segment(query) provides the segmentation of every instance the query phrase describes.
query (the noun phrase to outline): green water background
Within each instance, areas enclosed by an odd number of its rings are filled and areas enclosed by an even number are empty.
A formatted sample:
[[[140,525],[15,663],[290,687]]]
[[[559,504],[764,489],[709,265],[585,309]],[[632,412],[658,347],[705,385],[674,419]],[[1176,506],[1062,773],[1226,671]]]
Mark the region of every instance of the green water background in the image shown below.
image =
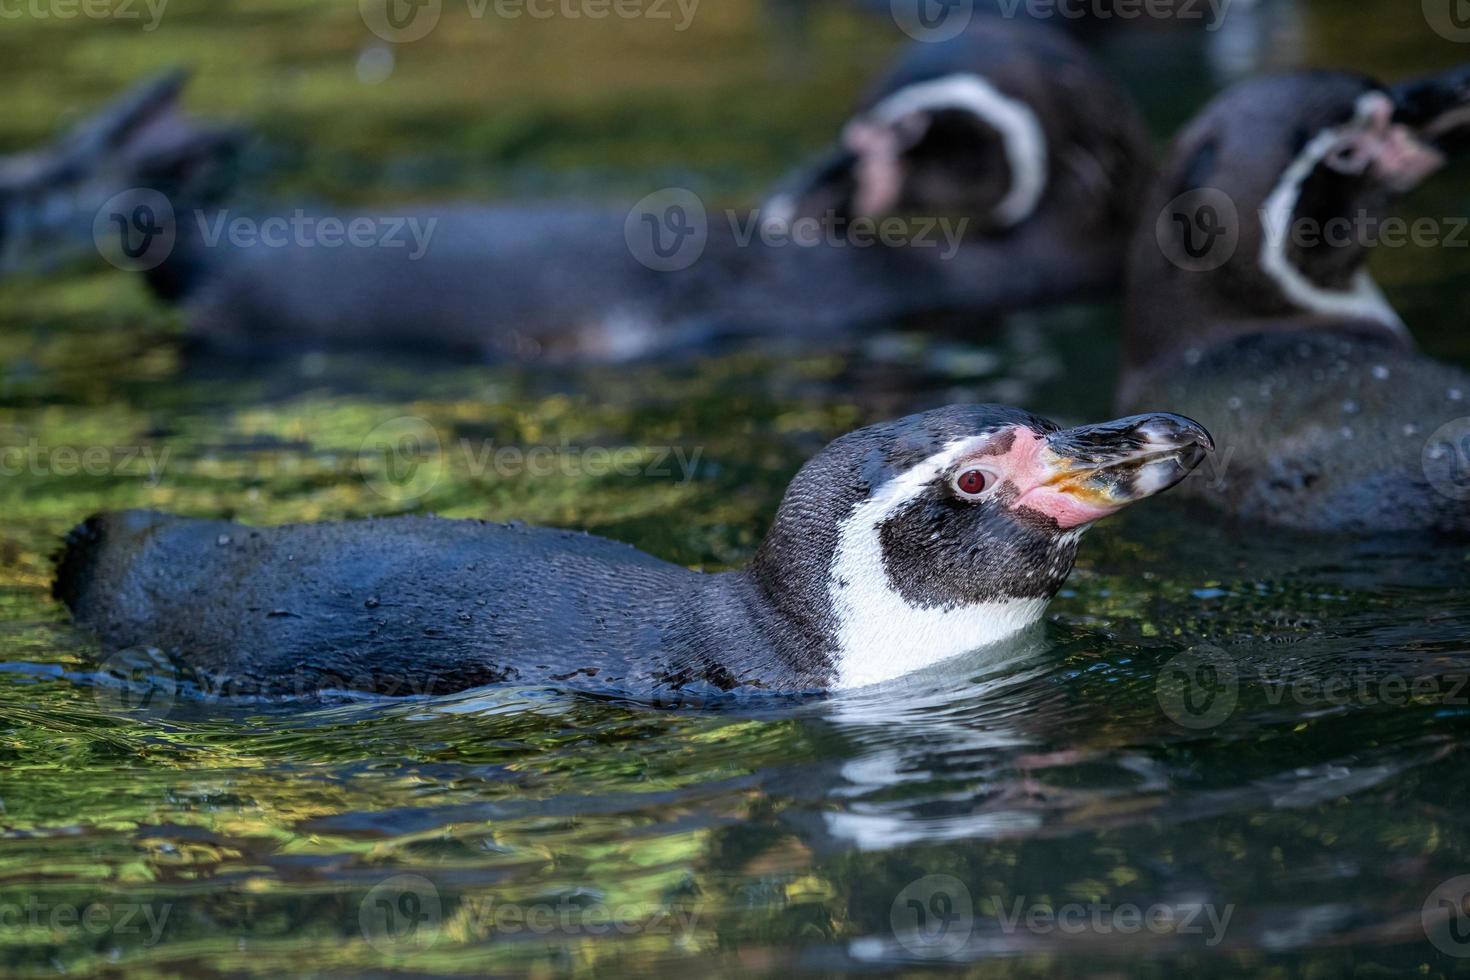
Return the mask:
[[[48,276],[0,281],[0,444],[46,451],[105,447],[109,463],[91,474],[53,463],[0,477],[0,967],[18,974],[391,972],[680,974],[946,967],[995,976],[1112,975],[1457,975],[1470,967],[1427,943],[1419,910],[1438,883],[1470,871],[1465,770],[1466,706],[1449,695],[1468,662],[1465,549],[1419,542],[1327,543],[1231,529],[1160,502],[1096,531],[1023,665],[983,668],[913,698],[759,714],[671,713],[509,690],[423,704],[234,705],[167,692],[146,704],[94,673],[95,646],[46,595],[51,556],[67,527],[97,509],[137,505],[272,524],[415,510],[588,528],[693,567],[726,568],[750,556],[794,468],[826,440],[863,422],[954,400],[1002,400],[1075,421],[1109,415],[1116,314],[1106,306],[1021,316],[961,342],[895,334],[793,357],[747,352],[671,365],[557,371],[312,356],[252,372],[191,370],[178,344],[181,322],[133,277],[90,261]],[[835,134],[849,105],[897,44],[886,22],[822,4],[797,23],[752,0],[707,0],[686,33],[657,22],[485,21],[451,5],[429,38],[396,48],[391,76],[367,85],[355,69],[373,39],[352,3],[172,0],[155,31],[130,22],[19,18],[0,22],[0,152],[30,148],[138,78],[177,63],[194,67],[189,108],[256,128],[270,162],[247,189],[260,197],[370,204],[462,198],[574,197],[627,202],[669,184],[739,207]],[[1470,60],[1470,48],[1436,38],[1414,3],[1311,0],[1247,50],[1265,64],[1346,65],[1391,77]],[[1105,52],[1164,135],[1234,72],[1201,34],[1113,37]],[[1464,250],[1384,249],[1374,269],[1421,343],[1436,355],[1470,365]],[[477,472],[460,440],[476,447],[676,447],[700,457],[694,477]],[[1022,904],[1234,909],[1218,945],[1195,933],[1005,931],[998,912]],[[1208,731],[1182,728],[1163,712],[1156,681],[1171,658],[1206,644],[1224,651],[1243,679],[1234,711]],[[907,888],[938,874],[963,882],[974,907],[968,943],[952,958],[898,942]],[[426,420],[450,451],[424,494],[381,493],[381,461],[361,450],[375,427],[404,416]],[[1437,696],[1394,703],[1298,703],[1272,683],[1343,678],[1438,678]],[[1462,167],[1415,194],[1407,214],[1470,215]],[[549,931],[516,924],[519,911],[587,908]],[[606,909],[622,928],[594,932]]]

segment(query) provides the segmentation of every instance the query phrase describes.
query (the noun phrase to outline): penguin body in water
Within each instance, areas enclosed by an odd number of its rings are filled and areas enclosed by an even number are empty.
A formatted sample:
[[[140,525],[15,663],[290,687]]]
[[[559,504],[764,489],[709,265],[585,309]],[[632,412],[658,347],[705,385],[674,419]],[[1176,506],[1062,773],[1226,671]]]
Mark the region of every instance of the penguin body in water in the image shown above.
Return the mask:
[[[273,217],[279,234],[240,242],[227,228],[240,215],[180,207],[173,250],[147,273],[161,294],[184,307],[193,337],[209,347],[246,356],[320,349],[408,349],[496,359],[623,360],[706,346],[729,338],[832,338],[848,331],[962,314],[970,321],[1012,309],[1107,294],[1118,282],[1121,248],[1147,176],[1151,147],[1129,101],[1085,52],[1057,30],[986,16],[943,44],[915,44],[863,102],[832,150],[787,182],[759,210],[723,211],[687,192],[654,195],[634,209],[535,204],[492,206],[458,204],[361,213],[253,216],[262,231]],[[329,221],[339,245],[325,248],[281,226],[284,218],[304,222],[308,239]],[[362,248],[340,243],[355,223],[376,233]]]
[[[1066,429],[1014,408],[958,405],[859,430],[834,441],[796,474],[763,543],[748,568],[719,574],[692,572],[618,543],[575,532],[419,517],[261,528],[142,512],[97,515],[70,534],[53,591],[110,651],[152,647],[178,660],[222,694],[279,695],[346,687],[392,694],[440,693],[504,681],[650,698],[726,692],[799,694],[865,686],[992,644],[1036,621],[1072,568],[1080,535],[1098,519],[1182,481],[1212,447],[1208,433],[1187,418],[1158,414]]]

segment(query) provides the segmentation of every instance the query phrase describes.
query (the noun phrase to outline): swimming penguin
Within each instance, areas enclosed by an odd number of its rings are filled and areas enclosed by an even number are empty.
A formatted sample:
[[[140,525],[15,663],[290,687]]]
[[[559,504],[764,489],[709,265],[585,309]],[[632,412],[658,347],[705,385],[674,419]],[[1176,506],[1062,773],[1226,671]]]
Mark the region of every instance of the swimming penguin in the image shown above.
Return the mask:
[[[1318,531],[1407,531],[1470,532],[1470,494],[1458,492],[1454,467],[1464,464],[1460,437],[1442,427],[1470,415],[1470,374],[1423,355],[1365,267],[1375,232],[1399,196],[1439,169],[1470,135],[1470,68],[1390,87],[1354,73],[1302,72],[1248,80],[1222,94],[1176,139],[1131,248],[1126,288],[1124,362],[1120,406],[1165,400],[1211,427],[1222,446],[1213,479],[1190,480],[1187,494],[1250,521]]]
[[[212,690],[232,694],[291,694],[338,688],[405,694],[446,692],[503,681],[651,697],[681,692],[814,692],[867,685],[994,643],[1036,621],[1073,566],[1079,537],[1094,521],[1183,480],[1213,446],[1207,431],[1188,419],[1161,413],[1066,429],[1015,408],[981,405],[948,407],[855,431],[833,442],[798,471],[753,562],[743,570],[708,575],[672,565],[620,543],[569,531],[417,516],[264,528],[136,511],[98,515],[73,530],[59,563],[53,591],[111,652],[145,646],[179,659]]]
[[[942,44],[916,44],[847,123],[838,147],[784,186],[765,209],[722,212],[687,192],[653,196],[635,209],[527,205],[384,208],[358,215],[301,215],[306,238],[329,220],[335,243],[327,248],[280,227],[296,210],[274,215],[279,233],[242,242],[228,230],[241,215],[177,208],[178,234],[171,253],[148,274],[165,298],[183,303],[195,338],[226,352],[267,355],[313,348],[399,348],[501,358],[621,360],[748,336],[827,337],[851,329],[956,312],[989,313],[1111,291],[1120,277],[1120,254],[1143,188],[1150,151],[1144,128],[1127,99],[1085,52],[1058,31],[981,17],[965,33]],[[366,228],[362,247],[344,244],[343,228]]]
[[[244,134],[234,127],[202,123],[187,118],[180,110],[179,100],[187,75],[175,70],[144,81],[75,126],[51,146],[33,152],[0,157],[0,275],[28,269],[42,269],[95,252],[94,224],[97,214],[111,197],[138,187],[148,187],[171,198],[203,202],[214,201],[227,190],[232,174],[229,164],[241,146]]]

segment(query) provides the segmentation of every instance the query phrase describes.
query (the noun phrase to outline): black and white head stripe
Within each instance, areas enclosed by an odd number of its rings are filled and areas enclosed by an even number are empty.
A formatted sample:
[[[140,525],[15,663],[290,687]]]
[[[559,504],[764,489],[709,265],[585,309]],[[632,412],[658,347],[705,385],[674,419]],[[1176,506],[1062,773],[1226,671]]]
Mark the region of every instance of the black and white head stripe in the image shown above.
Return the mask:
[[[858,430],[833,442],[804,466],[790,485],[775,522],[751,567],[755,578],[777,606],[825,637],[823,669],[833,689],[855,688],[877,683],[999,642],[1037,621],[1071,570],[1081,534],[1096,521],[1183,478],[1209,448],[1209,435],[1195,423],[1173,416],[1142,416],[1062,430],[1047,420],[1004,405],[953,406]],[[1154,479],[1153,467],[1167,469],[1169,479]]]
[[[1291,302],[1314,313],[1377,321],[1399,333],[1406,333],[1405,326],[1365,267],[1355,273],[1349,288],[1340,290],[1326,288],[1314,282],[1293,263],[1287,253],[1305,183],[1354,131],[1369,129],[1375,122],[1392,116],[1393,104],[1388,95],[1380,91],[1370,91],[1359,97],[1354,115],[1346,124],[1324,129],[1311,138],[1282,174],[1275,188],[1264,202],[1260,214],[1264,233],[1259,260],[1262,269]]]
[[[943,110],[961,110],[971,113],[999,134],[1011,173],[1010,187],[992,214],[1004,226],[1015,226],[1030,217],[1039,205],[1047,187],[1048,153],[1045,132],[1035,113],[1026,102],[1004,95],[987,78],[971,73],[957,73],[905,86],[882,99],[865,114],[863,119],[887,127],[898,126],[903,120],[928,112]]]
[[[896,587],[893,558],[884,547],[883,527],[916,503],[961,459],[984,449],[992,434],[952,440],[942,450],[887,481],[842,520],[829,580],[829,595],[836,631],[837,689],[872,685],[996,642],[1023,629],[1041,617],[1051,595],[1018,597],[1002,595],[970,603],[940,604],[916,602]],[[1063,578],[1071,568],[1078,532],[1052,539]]]

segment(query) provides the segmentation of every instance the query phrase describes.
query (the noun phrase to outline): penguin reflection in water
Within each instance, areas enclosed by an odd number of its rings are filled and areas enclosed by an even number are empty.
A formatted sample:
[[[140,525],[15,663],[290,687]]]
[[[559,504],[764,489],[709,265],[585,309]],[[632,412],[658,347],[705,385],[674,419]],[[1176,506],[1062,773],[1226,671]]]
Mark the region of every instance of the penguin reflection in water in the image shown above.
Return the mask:
[[[1388,88],[1360,75],[1326,72],[1294,73],[1248,81],[1221,95],[1176,141],[1135,236],[1126,284],[1123,407],[1163,401],[1205,422],[1220,440],[1219,472],[1189,485],[1190,495],[1251,521],[1318,531],[1425,531],[1470,535],[1470,492],[1462,472],[1470,434],[1470,373],[1425,357],[1366,269],[1374,230],[1399,196],[1421,183],[1470,141],[1470,67]]]
[[[214,691],[271,695],[347,687],[392,694],[449,692],[503,681],[659,700],[731,692],[811,693],[874,684],[1000,641],[1037,620],[1072,568],[1080,535],[1097,520],[1183,480],[1213,446],[1204,428],[1179,416],[1155,414],[1066,429],[1019,410],[999,406],[953,406],[856,431],[834,441],[794,477],[764,541],[747,569],[718,574],[695,573],[612,541],[567,531],[417,517],[265,528],[139,512],[99,514],[72,531],[59,565],[54,592],[110,651],[150,647],[178,660]]]
[[[634,210],[556,204],[452,205],[377,212],[424,231],[421,242],[399,235],[403,247],[336,247],[233,242],[219,213],[182,209],[177,241],[166,261],[146,273],[160,295],[184,308],[195,340],[226,355],[265,355],[312,349],[403,349],[517,359],[623,360],[745,337],[828,338],[850,330],[963,313],[969,326],[976,316],[1112,292],[1152,154],[1145,130],[1125,95],[1076,43],[1052,28],[986,17],[947,43],[914,45],[848,122],[836,147],[781,186],[764,208],[738,214],[707,207],[688,192],[656,194]],[[374,215],[334,215],[344,229]]]

